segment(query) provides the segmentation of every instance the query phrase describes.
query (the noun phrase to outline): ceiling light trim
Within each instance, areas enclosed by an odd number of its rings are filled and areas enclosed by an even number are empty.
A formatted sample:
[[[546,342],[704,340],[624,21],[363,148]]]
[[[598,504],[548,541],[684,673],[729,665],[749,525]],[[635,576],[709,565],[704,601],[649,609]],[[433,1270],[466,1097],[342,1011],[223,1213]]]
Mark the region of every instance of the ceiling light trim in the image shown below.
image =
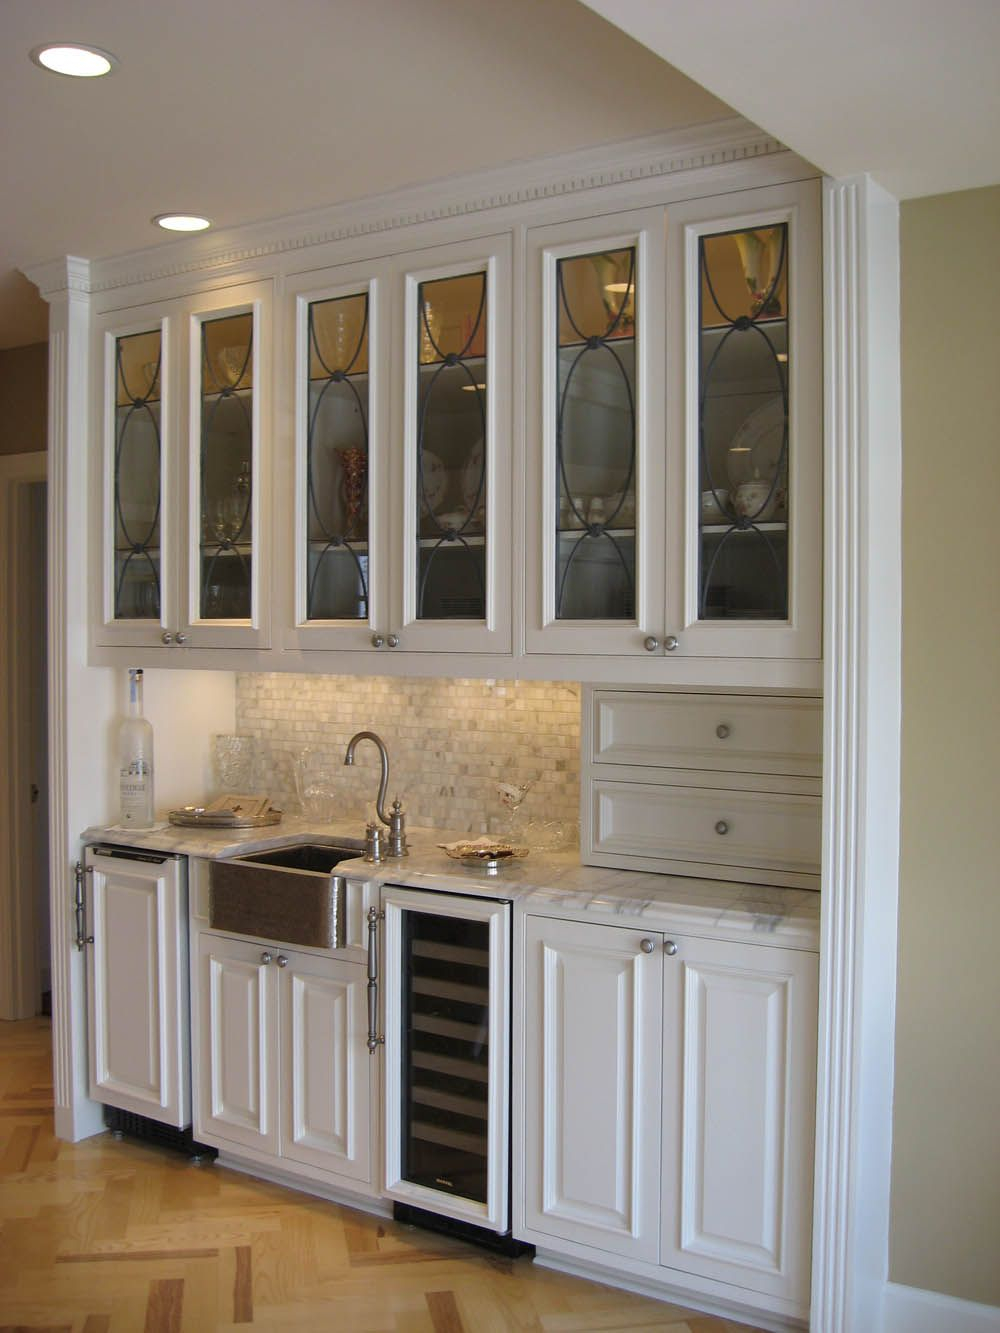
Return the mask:
[[[176,209],[158,213],[150,221],[164,230],[183,235],[196,234],[203,232],[211,228],[213,224],[209,218],[202,214],[187,210]]]
[[[45,72],[68,78],[89,79],[106,77],[115,71],[119,64],[118,58],[109,51],[91,44],[72,41],[49,41],[34,47],[29,54],[30,60]],[[107,63],[107,68],[87,70],[60,68],[58,64],[47,63],[43,58],[47,53],[60,51],[78,53],[96,57]]]

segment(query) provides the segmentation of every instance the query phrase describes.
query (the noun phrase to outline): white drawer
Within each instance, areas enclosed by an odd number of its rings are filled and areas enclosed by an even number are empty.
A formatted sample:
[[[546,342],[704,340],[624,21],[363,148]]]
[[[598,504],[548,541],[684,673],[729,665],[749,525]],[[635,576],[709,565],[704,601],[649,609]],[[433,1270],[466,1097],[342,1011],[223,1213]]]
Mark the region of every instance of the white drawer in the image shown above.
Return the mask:
[[[709,789],[594,779],[591,792],[592,843],[590,848],[595,863],[671,870],[678,873],[759,880],[812,887],[820,869],[821,825],[821,798],[812,796]]]
[[[594,690],[593,699],[592,763],[647,767],[813,776],[821,774],[822,716],[820,700],[804,698],[611,691]]]

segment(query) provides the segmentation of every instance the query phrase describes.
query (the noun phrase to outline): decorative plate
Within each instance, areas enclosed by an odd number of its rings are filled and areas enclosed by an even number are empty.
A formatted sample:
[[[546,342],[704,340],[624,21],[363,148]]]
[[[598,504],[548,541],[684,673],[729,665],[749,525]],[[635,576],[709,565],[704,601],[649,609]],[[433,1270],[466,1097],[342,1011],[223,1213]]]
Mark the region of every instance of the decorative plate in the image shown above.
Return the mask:
[[[461,482],[463,502],[470,511],[486,499],[486,481],[484,473],[485,456],[483,439],[479,439],[473,446],[463,469]]]
[[[434,513],[443,499],[448,486],[448,473],[442,460],[435,454],[427,450],[422,450],[416,478],[416,484],[421,513]]]
[[[461,840],[451,843],[438,845],[451,858],[470,864],[494,868],[505,860],[524,857],[528,855],[529,848],[516,846],[510,843],[483,836],[474,840]]]
[[[238,815],[230,811],[218,810],[209,811],[202,807],[191,806],[169,812],[168,817],[170,823],[177,826],[196,828],[220,828],[239,829],[263,827],[280,823],[283,812],[272,807],[263,815]]]
[[[747,473],[739,477],[730,477],[731,490],[742,481],[758,478],[770,482],[774,477],[781,462],[785,428],[785,414],[782,400],[779,394],[749,414],[734,436],[730,448],[731,453],[748,455],[750,467]]]

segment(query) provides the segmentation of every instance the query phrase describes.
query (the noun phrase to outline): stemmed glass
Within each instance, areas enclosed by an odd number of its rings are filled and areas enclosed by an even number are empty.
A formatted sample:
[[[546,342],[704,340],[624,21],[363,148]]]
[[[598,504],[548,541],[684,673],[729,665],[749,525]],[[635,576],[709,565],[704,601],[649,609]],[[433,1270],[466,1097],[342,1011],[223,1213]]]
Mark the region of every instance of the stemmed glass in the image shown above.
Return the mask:
[[[517,814],[525,798],[535,783],[533,778],[519,783],[504,781],[496,784],[496,790],[502,805],[509,812],[506,821],[506,835],[509,839],[513,838],[514,830]]]

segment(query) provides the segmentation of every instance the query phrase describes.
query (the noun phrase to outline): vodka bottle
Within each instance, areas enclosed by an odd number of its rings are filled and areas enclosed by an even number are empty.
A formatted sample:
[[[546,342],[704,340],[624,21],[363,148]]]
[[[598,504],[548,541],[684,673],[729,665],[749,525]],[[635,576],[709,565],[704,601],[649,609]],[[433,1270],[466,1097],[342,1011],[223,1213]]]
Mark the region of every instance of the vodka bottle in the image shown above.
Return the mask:
[[[142,714],[142,669],[129,668],[128,711],[119,728],[120,824],[125,827],[148,828],[154,824],[153,766],[153,736],[152,725]]]

